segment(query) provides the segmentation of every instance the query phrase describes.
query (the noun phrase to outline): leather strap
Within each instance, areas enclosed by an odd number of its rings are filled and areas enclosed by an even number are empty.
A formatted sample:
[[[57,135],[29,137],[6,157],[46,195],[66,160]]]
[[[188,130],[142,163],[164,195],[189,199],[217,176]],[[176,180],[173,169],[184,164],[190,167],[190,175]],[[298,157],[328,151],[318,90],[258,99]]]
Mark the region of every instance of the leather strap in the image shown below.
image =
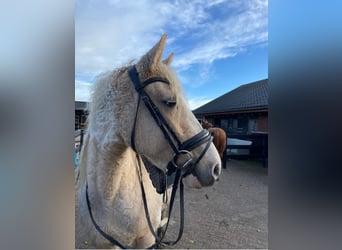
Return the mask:
[[[146,92],[145,93],[144,87],[153,82],[158,81],[165,82],[163,83],[169,84],[168,80],[163,78],[157,77],[150,78],[143,82],[143,85],[140,81],[138,73],[135,66],[133,66],[127,71],[135,88],[141,98],[151,114],[151,115],[161,130],[163,134],[165,139],[166,139],[173,150],[176,154],[178,152],[178,148],[181,144],[178,138],[174,132],[169,126],[165,119],[162,115],[157,106],[153,102]],[[136,122],[138,111],[139,106],[138,105],[135,120],[136,124]],[[135,130],[135,124],[134,124],[132,134]],[[173,142],[172,137],[178,145],[178,146]],[[130,140],[134,140],[134,136],[132,136]],[[133,142],[134,148],[135,146]],[[140,104],[140,99],[139,102]]]
[[[99,226],[96,222],[93,216],[90,204],[88,193],[88,183],[86,183],[86,198],[88,210],[89,211],[90,217],[94,225],[97,230],[102,236],[113,244],[117,246],[118,246],[123,249],[128,249],[124,246],[118,241],[111,236],[104,232]]]
[[[167,223],[163,235],[160,237],[158,236],[153,227],[151,221],[147,204],[147,201],[144,186],[142,181],[141,162],[140,158],[137,153],[136,156],[138,163],[141,189],[143,201],[144,206],[145,216],[147,220],[149,228],[151,232],[154,236],[156,240],[155,246],[162,244],[172,246],[176,244],[181,238],[184,230],[184,187],[182,181],[182,177],[181,173],[183,168],[177,168],[175,176],[171,195],[170,200]],[[180,185],[180,223],[179,232],[176,241],[162,241],[165,236],[169,223],[171,217],[172,211],[173,206],[177,190],[179,183]]]
[[[191,151],[195,148],[211,139],[211,136],[208,130],[201,130],[199,133],[182,143],[180,147],[180,150],[184,150]]]

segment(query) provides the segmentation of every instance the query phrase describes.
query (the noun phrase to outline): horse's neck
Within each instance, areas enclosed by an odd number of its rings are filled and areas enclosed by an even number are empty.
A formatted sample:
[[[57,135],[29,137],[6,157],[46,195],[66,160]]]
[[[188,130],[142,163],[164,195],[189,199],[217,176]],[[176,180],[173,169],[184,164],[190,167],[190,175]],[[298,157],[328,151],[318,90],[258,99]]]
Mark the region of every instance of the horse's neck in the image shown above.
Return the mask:
[[[126,146],[114,143],[107,147],[100,150],[94,138],[89,138],[88,153],[88,157],[86,169],[87,169],[86,180],[88,184],[90,192],[96,193],[96,197],[99,197],[107,202],[113,201],[120,188],[122,188],[122,179],[127,178],[127,174],[129,172],[133,182],[136,177],[136,163],[135,154],[133,150]]]
[[[86,170],[85,181],[80,186],[77,193],[77,213],[76,220],[79,226],[91,225],[83,230],[95,230],[90,220],[85,197],[85,185],[88,184],[88,191],[90,203],[96,222],[101,228],[105,228],[114,238],[127,245],[134,245],[137,238],[137,234],[144,233],[149,234],[148,228],[146,224],[146,219],[143,215],[144,211],[139,180],[139,174],[137,170],[137,161],[135,153],[131,148],[115,145],[117,149],[109,148],[107,150],[97,148],[96,142],[88,136],[86,140],[82,159]],[[142,173],[143,183],[153,226],[156,228],[160,224],[162,200],[162,196],[156,192],[149,178],[147,171],[142,163],[141,169]],[[108,242],[103,239],[106,245]]]

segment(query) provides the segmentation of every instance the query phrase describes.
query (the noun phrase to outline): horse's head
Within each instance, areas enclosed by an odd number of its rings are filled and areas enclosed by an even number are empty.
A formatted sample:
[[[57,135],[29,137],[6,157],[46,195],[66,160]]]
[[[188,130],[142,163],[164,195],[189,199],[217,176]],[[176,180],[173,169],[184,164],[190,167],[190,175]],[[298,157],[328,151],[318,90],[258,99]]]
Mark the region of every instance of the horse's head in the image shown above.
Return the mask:
[[[162,56],[166,40],[166,35],[163,35],[161,39],[148,53],[143,56],[137,64],[131,67],[128,71],[129,78],[136,90],[134,95],[137,102],[132,130],[132,141],[127,141],[138,153],[143,155],[156,166],[165,171],[169,163],[173,160],[175,164],[183,166],[185,162],[189,161],[191,166],[188,171],[188,177],[184,179],[188,185],[195,187],[212,185],[219,177],[221,170],[221,161],[218,153],[211,141],[210,136],[207,131],[203,129],[189,108],[180,84],[175,74],[170,67],[173,57],[173,53],[166,59],[162,61]]]
[[[211,123],[206,120],[205,119],[202,123],[202,127],[205,129],[209,129],[209,128],[213,127]]]

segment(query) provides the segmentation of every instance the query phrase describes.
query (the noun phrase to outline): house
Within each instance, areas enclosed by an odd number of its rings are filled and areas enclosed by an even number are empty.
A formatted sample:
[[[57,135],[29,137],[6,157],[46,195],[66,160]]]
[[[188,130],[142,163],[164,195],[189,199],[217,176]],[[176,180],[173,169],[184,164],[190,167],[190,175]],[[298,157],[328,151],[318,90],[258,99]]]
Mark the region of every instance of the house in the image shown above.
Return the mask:
[[[227,153],[224,157],[233,158],[250,158],[262,160],[264,168],[267,166],[268,150],[268,94],[269,90],[268,83],[268,79],[262,80],[242,85],[235,89],[194,110],[193,112],[200,122],[202,120],[207,120],[217,127],[220,127],[225,130],[228,138],[227,143]]]
[[[205,119],[212,123],[215,126],[220,127],[225,130],[228,135],[245,135],[257,132],[268,132],[268,79],[262,80],[242,85],[235,89],[194,110],[192,111],[200,121]]]
[[[84,129],[85,128],[88,114],[88,103],[86,102],[75,101],[75,130],[82,129]]]

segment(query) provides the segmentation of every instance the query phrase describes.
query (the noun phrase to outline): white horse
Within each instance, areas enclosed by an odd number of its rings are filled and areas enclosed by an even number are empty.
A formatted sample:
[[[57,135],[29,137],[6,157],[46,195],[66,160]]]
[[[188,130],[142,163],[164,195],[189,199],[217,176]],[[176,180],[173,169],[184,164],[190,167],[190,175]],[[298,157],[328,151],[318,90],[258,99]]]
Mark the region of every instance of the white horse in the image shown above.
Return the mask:
[[[134,65],[118,69],[102,75],[98,80],[95,87],[92,99],[88,121],[88,126],[79,162],[78,177],[76,184],[76,248],[117,248],[118,246],[104,237],[99,230],[113,238],[125,247],[132,248],[147,248],[155,243],[155,239],[149,227],[145,216],[140,183],[140,173],[145,190],[150,218],[154,231],[161,227],[161,216],[163,204],[162,195],[157,193],[144,166],[139,171],[136,153],[146,158],[165,173],[170,161],[182,161],[175,157],[175,150],[171,144],[176,145],[175,138],[182,142],[186,141],[203,131],[201,126],[189,108],[178,79],[169,66],[173,58],[173,54],[163,61],[161,60],[167,36],[163,35],[160,41]],[[197,143],[178,158],[190,157],[194,166],[190,168],[189,173],[184,179],[186,185],[197,188],[212,185],[219,177],[221,170],[221,160],[214,145],[210,142],[206,143]],[[135,67],[138,79],[142,82],[152,78],[153,84],[147,84],[143,88],[160,112],[169,127],[174,133],[171,142],[165,139],[163,132],[141,97],[141,93],[136,90],[129,72],[133,66]],[[94,220],[91,220],[89,207]],[[89,206],[87,202],[88,195]]]

